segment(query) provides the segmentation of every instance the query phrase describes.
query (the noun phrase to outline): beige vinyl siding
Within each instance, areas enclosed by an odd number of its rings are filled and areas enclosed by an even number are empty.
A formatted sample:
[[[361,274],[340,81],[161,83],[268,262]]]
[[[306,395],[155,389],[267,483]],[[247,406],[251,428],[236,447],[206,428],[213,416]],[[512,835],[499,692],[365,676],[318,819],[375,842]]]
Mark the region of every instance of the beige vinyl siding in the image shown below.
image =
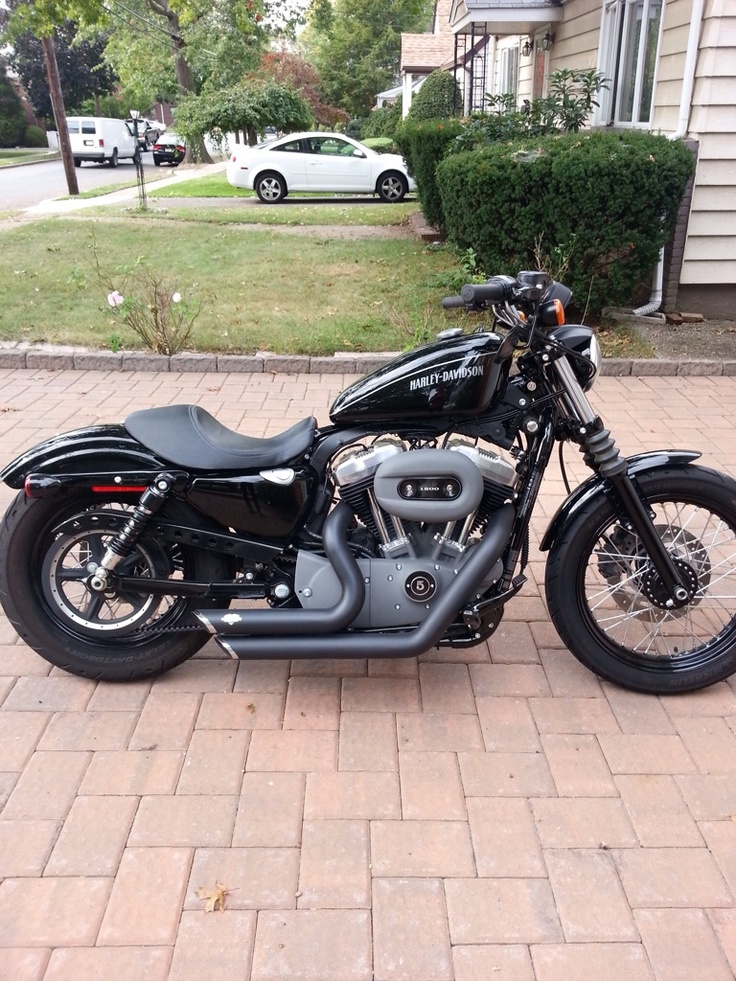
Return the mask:
[[[554,71],[565,68],[577,70],[596,69],[602,12],[601,0],[569,0],[564,6],[564,19],[552,28],[555,38],[555,42],[550,52],[549,71]]]
[[[699,140],[699,157],[680,282],[689,285],[726,285],[736,283],[736,111],[734,107],[734,93],[736,89],[736,6],[717,0],[707,0],[706,4],[688,134]]]

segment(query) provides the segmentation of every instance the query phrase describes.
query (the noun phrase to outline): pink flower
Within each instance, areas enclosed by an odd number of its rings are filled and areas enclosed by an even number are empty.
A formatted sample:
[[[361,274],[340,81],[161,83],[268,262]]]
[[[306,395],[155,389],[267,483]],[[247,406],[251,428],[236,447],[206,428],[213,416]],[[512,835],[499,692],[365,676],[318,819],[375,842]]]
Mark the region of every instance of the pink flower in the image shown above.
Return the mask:
[[[123,304],[124,300],[123,296],[116,290],[115,290],[108,294],[107,300],[109,305],[114,308]]]

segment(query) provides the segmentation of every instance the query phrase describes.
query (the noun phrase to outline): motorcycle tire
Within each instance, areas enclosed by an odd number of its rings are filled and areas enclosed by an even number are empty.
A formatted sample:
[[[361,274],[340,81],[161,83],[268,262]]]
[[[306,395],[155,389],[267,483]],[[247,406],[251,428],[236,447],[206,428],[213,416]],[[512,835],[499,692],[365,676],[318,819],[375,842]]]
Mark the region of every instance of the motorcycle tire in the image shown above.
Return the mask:
[[[635,691],[667,695],[695,691],[725,679],[736,671],[736,480],[701,466],[662,468],[636,477],[653,517],[654,524],[687,585],[691,600],[680,609],[669,608],[662,584],[636,533],[623,527],[613,503],[602,493],[591,499],[565,529],[549,554],[546,577],[546,594],[550,615],[561,638],[577,659],[602,678]]]
[[[71,673],[96,680],[129,681],[154,676],[188,659],[208,641],[207,632],[177,628],[194,604],[198,609],[225,605],[220,601],[140,594],[92,593],[82,580],[89,575],[87,563],[100,559],[112,533],[95,526],[99,513],[112,514],[117,522],[131,507],[130,499],[81,493],[33,500],[21,492],[7,510],[0,533],[0,602],[18,635],[47,661]],[[225,558],[201,549],[163,543],[146,531],[131,555],[117,569],[121,574],[164,578],[179,577],[202,582],[231,579]],[[173,517],[184,517],[182,506],[172,503],[165,512]]]

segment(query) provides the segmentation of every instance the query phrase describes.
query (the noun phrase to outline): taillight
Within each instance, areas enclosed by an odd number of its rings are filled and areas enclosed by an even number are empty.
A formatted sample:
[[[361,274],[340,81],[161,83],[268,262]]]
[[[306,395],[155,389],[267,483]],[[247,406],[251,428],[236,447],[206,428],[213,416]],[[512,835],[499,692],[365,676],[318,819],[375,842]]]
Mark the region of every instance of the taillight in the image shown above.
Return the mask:
[[[105,139],[101,138],[99,140],[99,145],[100,147],[104,147],[104,140]]]

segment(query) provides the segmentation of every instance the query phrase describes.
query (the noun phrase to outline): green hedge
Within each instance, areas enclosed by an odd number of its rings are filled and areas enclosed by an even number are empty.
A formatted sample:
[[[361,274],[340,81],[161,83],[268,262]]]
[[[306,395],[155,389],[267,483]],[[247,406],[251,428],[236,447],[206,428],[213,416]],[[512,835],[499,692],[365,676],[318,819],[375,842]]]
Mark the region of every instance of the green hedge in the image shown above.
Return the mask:
[[[417,182],[417,192],[423,213],[429,224],[439,228],[443,227],[443,210],[436,178],[436,168],[462,129],[462,122],[458,119],[451,118],[417,122],[407,119],[397,129],[393,139],[405,159],[410,172]]]
[[[23,146],[31,148],[44,148],[48,147],[48,140],[45,132],[38,126],[30,125],[26,127]]]
[[[410,119],[416,121],[438,119],[462,115],[463,107],[463,99],[461,90],[454,77],[450,72],[438,69],[432,72],[426,79],[412,100],[408,115]]]
[[[640,286],[648,279],[657,261],[659,250],[671,234],[686,184],[694,168],[693,156],[683,143],[637,131],[618,133],[597,131],[585,134],[568,134],[493,146],[448,157],[438,167],[437,178],[445,227],[451,240],[461,248],[473,248],[486,274],[514,274],[521,268],[535,268],[535,250],[559,266],[565,263],[564,282],[575,292],[574,310],[596,316],[604,305],[629,305]]]

